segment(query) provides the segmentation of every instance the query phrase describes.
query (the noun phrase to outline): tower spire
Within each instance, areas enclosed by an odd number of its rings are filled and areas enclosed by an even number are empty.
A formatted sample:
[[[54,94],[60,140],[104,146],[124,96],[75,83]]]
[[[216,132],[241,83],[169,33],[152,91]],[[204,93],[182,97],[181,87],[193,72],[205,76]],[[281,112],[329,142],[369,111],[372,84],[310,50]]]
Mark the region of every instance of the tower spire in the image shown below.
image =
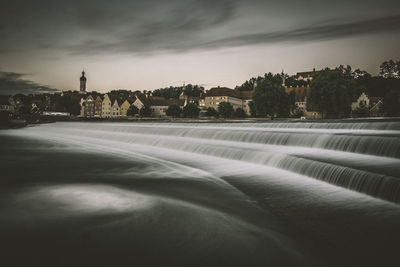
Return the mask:
[[[82,72],[82,76],[80,78],[80,92],[86,92],[86,81],[85,72],[83,68]]]

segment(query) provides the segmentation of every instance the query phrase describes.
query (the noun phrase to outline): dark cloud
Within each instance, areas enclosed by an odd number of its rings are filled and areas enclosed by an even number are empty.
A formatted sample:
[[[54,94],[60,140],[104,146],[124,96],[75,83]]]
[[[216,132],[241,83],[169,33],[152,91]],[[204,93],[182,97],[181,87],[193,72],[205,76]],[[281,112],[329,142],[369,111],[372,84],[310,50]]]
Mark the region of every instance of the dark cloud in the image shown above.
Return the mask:
[[[332,39],[386,31],[399,31],[399,17],[392,14],[400,8],[399,0],[388,0],[383,3],[375,0],[332,1],[310,0],[166,0],[148,0],[144,1],[124,0],[113,1],[105,0],[72,0],[68,1],[40,0],[13,0],[1,6],[0,13],[0,53],[14,53],[20,51],[47,51],[51,50],[66,51],[71,54],[85,55],[104,53],[126,53],[143,54],[164,51],[186,51],[196,49],[208,49],[277,42],[293,41],[298,42]],[[365,19],[373,14],[374,18]]]
[[[265,43],[288,42],[298,42],[326,40],[337,39],[351,36],[355,36],[367,34],[379,33],[392,31],[400,33],[400,15],[392,16],[367,20],[358,21],[338,24],[324,24],[290,30],[267,33],[247,34],[213,41],[203,44],[204,47],[238,46]]]
[[[22,78],[26,75],[12,72],[6,72],[0,71],[0,95],[12,95],[20,93],[27,94],[43,93],[50,92],[55,92],[59,90],[43,85],[41,85],[34,82]]]

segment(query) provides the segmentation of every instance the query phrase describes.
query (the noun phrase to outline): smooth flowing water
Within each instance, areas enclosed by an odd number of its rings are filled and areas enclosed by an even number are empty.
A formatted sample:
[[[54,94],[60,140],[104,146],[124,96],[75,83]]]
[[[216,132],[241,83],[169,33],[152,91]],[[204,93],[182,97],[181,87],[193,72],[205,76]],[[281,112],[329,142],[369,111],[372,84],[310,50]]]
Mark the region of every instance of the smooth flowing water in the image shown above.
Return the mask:
[[[371,121],[230,123],[56,123],[0,132],[1,148],[0,242],[6,259],[17,264],[29,262],[39,265],[94,265],[225,266],[396,266],[400,235],[400,121],[375,120]]]

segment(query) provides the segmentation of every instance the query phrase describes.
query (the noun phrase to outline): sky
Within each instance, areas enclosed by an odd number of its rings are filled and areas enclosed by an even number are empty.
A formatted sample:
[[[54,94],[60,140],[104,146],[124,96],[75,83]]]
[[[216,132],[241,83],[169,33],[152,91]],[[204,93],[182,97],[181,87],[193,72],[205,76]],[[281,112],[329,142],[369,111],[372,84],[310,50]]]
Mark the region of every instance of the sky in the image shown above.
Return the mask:
[[[302,71],[347,65],[377,74],[381,62],[391,59],[400,60],[400,0],[346,0],[327,1],[321,0],[149,0],[142,1],[128,0],[78,0],[61,1],[53,0],[0,0],[0,94],[30,93],[61,90],[79,90],[79,78],[83,68],[86,73],[88,90],[105,92],[116,89],[149,90],[170,86],[180,86],[185,83],[199,84],[207,89],[216,86],[225,86],[233,88],[251,78],[269,72],[277,73],[282,71],[291,74]]]

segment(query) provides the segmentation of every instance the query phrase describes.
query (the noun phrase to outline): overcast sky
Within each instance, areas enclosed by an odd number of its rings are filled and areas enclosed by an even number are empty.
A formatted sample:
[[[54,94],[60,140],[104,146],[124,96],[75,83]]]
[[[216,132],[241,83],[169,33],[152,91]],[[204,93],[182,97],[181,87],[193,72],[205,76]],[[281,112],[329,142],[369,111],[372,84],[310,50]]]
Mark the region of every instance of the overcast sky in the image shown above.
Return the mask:
[[[348,64],[355,68],[362,68],[376,75],[380,63],[386,59],[400,59],[400,1],[344,0],[329,1],[305,0],[167,0],[147,0],[143,1],[127,0],[66,1],[48,0],[20,0],[2,1],[0,11],[0,92],[12,92],[59,89],[64,90],[79,90],[79,77],[83,67],[87,73],[87,89],[104,92],[114,89],[146,90],[186,83],[201,84],[207,88],[218,85],[232,87],[241,84],[249,78],[269,72],[286,72],[292,75],[296,72]]]

